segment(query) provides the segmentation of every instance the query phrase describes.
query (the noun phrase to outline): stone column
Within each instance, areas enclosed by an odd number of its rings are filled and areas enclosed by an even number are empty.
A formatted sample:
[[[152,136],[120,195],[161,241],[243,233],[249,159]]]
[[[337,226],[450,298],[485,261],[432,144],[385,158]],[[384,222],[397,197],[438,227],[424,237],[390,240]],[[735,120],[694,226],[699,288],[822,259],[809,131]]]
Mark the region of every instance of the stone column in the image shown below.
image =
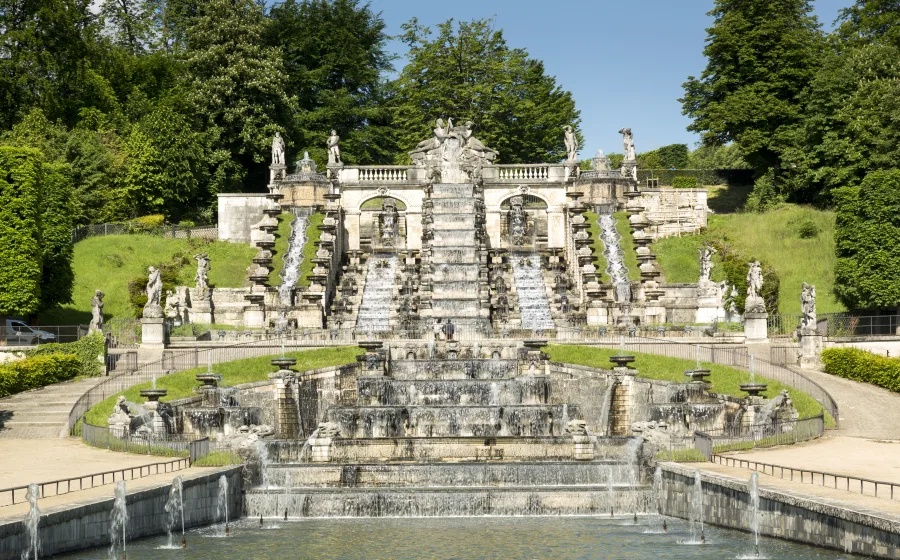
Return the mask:
[[[408,209],[406,212],[406,248],[412,250],[417,250],[421,248],[422,235],[423,231],[422,218],[421,210],[417,209],[412,211]]]
[[[563,209],[559,207],[550,207],[548,210],[548,247],[565,247],[565,222],[563,214]]]
[[[347,235],[347,245],[350,250],[360,250],[360,211],[348,210],[345,215],[344,221]]]

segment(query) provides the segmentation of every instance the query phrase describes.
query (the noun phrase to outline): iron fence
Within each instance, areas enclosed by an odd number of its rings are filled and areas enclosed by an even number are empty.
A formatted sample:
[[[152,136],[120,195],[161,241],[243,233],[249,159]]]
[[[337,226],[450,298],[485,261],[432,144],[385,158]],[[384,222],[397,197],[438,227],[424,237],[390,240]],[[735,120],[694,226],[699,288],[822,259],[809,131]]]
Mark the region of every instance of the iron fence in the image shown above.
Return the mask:
[[[73,244],[91,237],[100,236],[130,234],[142,234],[162,236],[170,238],[185,239],[195,238],[199,239],[214,240],[218,239],[218,227],[213,225],[189,226],[169,225],[151,226],[135,221],[126,222],[84,225],[75,227],[71,234]]]
[[[41,499],[68,494],[114,483],[124,480],[133,480],[150,476],[174,472],[188,468],[190,464],[187,458],[179,458],[174,460],[84,475],[81,476],[38,483]],[[9,488],[0,489],[0,507],[3,507],[25,502],[28,485]]]
[[[772,346],[770,352],[770,358],[772,363],[779,365],[799,365],[800,349],[796,346]]]
[[[736,457],[729,457],[718,455],[712,455],[712,461],[722,465],[748,469],[784,479],[786,474],[788,480],[837,489],[843,489],[849,492],[856,492],[858,487],[859,494],[894,500],[900,498],[900,484],[892,482],[881,481],[865,478],[814,470],[791,467],[747,460]],[[879,496],[879,487],[883,491]]]
[[[831,313],[819,316],[819,330],[832,337],[877,336],[895,335],[900,334],[900,315],[854,315],[846,313]]]
[[[42,344],[75,342],[88,334],[89,325],[26,325],[17,321],[9,325],[0,325],[0,345],[13,346],[34,346]]]
[[[799,327],[802,316],[793,314],[770,314],[767,320],[768,335],[773,338],[788,337],[795,335]]]
[[[131,432],[126,434],[119,434],[107,427],[91,425],[82,419],[80,426],[82,440],[89,445],[100,448],[139,454],[189,458],[191,443],[200,438],[188,435],[176,434],[163,434]]]
[[[694,435],[695,448],[701,451],[710,461],[715,454],[732,451],[737,451],[791,444],[818,438],[824,434],[825,426],[824,415],[819,415],[814,417],[792,421],[777,421],[762,425],[748,425],[730,426],[720,430],[702,432],[697,430]]]

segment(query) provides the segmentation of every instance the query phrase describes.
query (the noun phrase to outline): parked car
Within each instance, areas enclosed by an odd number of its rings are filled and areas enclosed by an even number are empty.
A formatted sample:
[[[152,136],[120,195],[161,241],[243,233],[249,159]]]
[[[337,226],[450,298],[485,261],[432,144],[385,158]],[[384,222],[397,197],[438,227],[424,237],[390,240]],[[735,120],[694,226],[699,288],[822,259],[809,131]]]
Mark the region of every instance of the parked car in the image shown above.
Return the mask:
[[[32,327],[20,320],[12,319],[6,319],[5,330],[6,345],[32,345],[55,342],[57,341],[57,336],[52,333]]]

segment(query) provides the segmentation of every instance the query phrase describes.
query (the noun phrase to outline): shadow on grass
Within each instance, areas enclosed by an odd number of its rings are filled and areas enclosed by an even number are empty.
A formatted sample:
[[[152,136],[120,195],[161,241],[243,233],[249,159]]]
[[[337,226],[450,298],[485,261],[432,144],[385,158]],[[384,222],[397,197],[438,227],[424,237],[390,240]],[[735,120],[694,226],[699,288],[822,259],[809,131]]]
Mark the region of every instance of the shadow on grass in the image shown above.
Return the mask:
[[[740,211],[744,206],[752,190],[752,185],[724,185],[708,188],[708,196],[707,205],[711,210],[717,214],[728,214]]]

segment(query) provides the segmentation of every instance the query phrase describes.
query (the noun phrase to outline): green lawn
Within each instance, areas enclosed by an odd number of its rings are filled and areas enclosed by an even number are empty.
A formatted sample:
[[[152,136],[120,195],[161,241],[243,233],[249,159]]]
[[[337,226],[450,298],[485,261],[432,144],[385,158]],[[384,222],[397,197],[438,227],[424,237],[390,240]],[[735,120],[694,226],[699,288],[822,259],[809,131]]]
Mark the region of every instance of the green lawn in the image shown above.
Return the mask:
[[[315,242],[319,241],[322,232],[317,227],[323,223],[325,215],[321,213],[315,213],[310,216],[309,223],[306,230],[306,243],[304,247],[304,259],[300,266],[298,284],[302,287],[308,287],[311,281],[306,277],[312,273],[314,266],[312,259],[316,258],[316,250]]]
[[[248,267],[256,251],[248,245],[217,241],[211,242],[199,239],[168,239],[160,236],[140,234],[91,237],[78,243],[74,247],[73,267],[75,275],[73,303],[43,313],[40,318],[41,324],[86,324],[91,321],[90,303],[96,289],[105,292],[104,313],[106,320],[133,317],[127,287],[129,281],[138,276],[146,276],[148,266],[172,262],[177,254],[188,257],[188,264],[183,265],[179,275],[179,283],[193,286],[196,264],[192,256],[205,251],[211,259],[210,282],[214,287],[241,287],[244,283]]]
[[[627,352],[637,357],[632,366],[638,370],[638,377],[683,383],[688,380],[684,375],[685,370],[697,368],[695,361],[641,353]],[[549,345],[546,350],[553,361],[607,369],[612,367],[609,358],[620,353],[618,349],[602,348],[572,345]],[[742,397],[746,395],[740,390],[739,384],[749,382],[749,373],[735,368],[701,361],[701,368],[711,370],[710,380],[712,391],[733,396]],[[769,384],[765,396],[774,397],[783,389],[788,389],[794,404],[800,414],[800,418],[814,417],[823,412],[823,408],[815,399],[803,392],[786,386],[776,381],[756,376],[756,381]],[[826,427],[834,427],[833,419],[826,414]]]
[[[291,224],[295,217],[293,214],[284,212],[277,217],[278,223],[278,228],[275,234],[276,238],[275,242],[275,246],[272,250],[273,255],[272,268],[269,275],[269,284],[273,286],[277,286],[281,284],[281,278],[280,274],[284,266],[284,258],[288,253],[291,230]]]
[[[588,231],[591,236],[593,255],[598,274],[598,282],[602,284],[610,283],[611,279],[606,271],[608,263],[603,253],[604,249],[604,245],[600,237],[600,225],[597,223],[598,217],[597,213],[585,212],[585,217],[589,226]]]
[[[270,363],[271,359],[281,354],[244,359],[213,365],[213,372],[223,375],[219,386],[233,386],[267,379],[269,374],[279,369]],[[326,348],[286,353],[286,356],[298,359],[294,371],[303,371],[355,362],[356,356],[364,352],[360,348],[347,346]],[[191,396],[200,385],[195,378],[195,374],[207,372],[207,367],[203,366],[179,372],[158,378],[156,386],[168,390],[168,395],[160,400],[164,402]],[[107,426],[107,419],[119,395],[124,395],[129,402],[141,403],[145,400],[140,396],[140,390],[150,388],[152,383],[142,383],[110,397],[91,408],[86,415],[87,424],[99,426]]]
[[[833,212],[790,204],[785,204],[775,210],[763,214],[743,213],[709,216],[709,228],[700,235],[667,238],[654,243],[653,248],[666,281],[670,283],[696,283],[699,275],[698,248],[711,239],[723,241],[750,257],[759,259],[773,266],[778,272],[780,279],[779,313],[800,314],[799,295],[803,281],[816,285],[818,313],[845,311],[845,307],[837,301],[833,294],[835,257],[834,227],[835,217]],[[817,236],[805,239],[800,237],[800,226],[806,223],[814,224],[818,232]],[[713,268],[713,280],[722,279],[721,267]]]
[[[621,237],[620,242],[620,246],[624,254],[624,264],[628,269],[628,276],[631,281],[641,281],[640,271],[632,235],[627,214],[624,212],[615,212],[612,217],[616,220],[617,230]]]

